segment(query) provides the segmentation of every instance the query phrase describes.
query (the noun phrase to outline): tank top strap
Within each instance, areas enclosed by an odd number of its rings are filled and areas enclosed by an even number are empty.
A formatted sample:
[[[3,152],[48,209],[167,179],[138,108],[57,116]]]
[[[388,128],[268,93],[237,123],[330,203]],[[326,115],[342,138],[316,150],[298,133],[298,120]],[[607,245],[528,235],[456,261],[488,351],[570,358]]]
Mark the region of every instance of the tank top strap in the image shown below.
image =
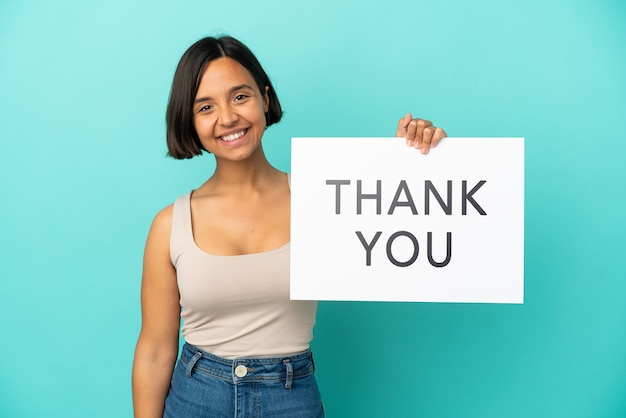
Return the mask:
[[[170,258],[173,265],[177,265],[178,259],[183,252],[193,241],[190,200],[192,191],[177,198],[173,206],[172,223],[170,241]]]
[[[291,177],[290,173],[287,173],[287,176],[288,184],[291,191]]]

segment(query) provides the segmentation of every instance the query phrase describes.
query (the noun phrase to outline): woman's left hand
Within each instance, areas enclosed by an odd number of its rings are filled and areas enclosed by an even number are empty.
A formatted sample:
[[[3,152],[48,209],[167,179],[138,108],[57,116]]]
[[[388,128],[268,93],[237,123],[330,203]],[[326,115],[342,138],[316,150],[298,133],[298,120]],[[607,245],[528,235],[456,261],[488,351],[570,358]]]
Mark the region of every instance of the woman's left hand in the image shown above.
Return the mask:
[[[399,120],[396,135],[396,137],[405,137],[407,146],[409,146],[421,150],[422,154],[427,154],[430,148],[436,146],[439,142],[439,141],[447,136],[446,132],[441,128],[433,126],[432,122],[427,120],[417,118],[413,119],[411,114],[409,113]]]

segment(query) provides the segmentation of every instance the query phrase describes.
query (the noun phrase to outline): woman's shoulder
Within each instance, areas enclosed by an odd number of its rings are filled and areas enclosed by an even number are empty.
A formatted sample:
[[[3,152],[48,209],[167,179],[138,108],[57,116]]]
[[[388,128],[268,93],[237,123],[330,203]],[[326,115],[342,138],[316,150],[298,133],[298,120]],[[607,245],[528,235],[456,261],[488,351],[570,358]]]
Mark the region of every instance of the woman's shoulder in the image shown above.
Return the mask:
[[[171,229],[173,214],[174,204],[170,204],[164,208],[159,211],[154,217],[151,228],[151,234],[156,235],[169,235],[169,232]]]
[[[185,201],[190,199],[193,190],[177,197],[173,203],[163,208],[157,212],[154,218],[154,223],[171,223],[172,218],[175,206],[179,205]]]
[[[156,231],[164,231],[168,234],[171,229],[172,221],[174,214],[174,210],[175,206],[188,202],[194,190],[192,190],[176,198],[175,202],[161,209],[154,217],[152,224],[152,229]]]
[[[154,218],[154,222],[161,223],[169,221],[171,222],[171,220],[173,213],[174,205],[173,203],[163,208],[157,212]]]

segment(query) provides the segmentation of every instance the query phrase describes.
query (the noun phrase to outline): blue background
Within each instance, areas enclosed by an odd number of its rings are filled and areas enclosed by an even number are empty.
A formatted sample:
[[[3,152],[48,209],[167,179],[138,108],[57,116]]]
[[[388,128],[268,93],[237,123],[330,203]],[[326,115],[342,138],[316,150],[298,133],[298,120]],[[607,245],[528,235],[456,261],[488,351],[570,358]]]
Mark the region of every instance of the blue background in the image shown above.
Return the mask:
[[[0,331],[0,417],[131,417],[130,373],[134,346],[140,326],[139,293],[143,245],[153,214],[208,177],[214,164],[210,156],[180,162],[165,157],[164,112],[175,65],[186,48],[201,36],[228,33],[250,45],[273,80],[286,113],[283,122],[267,131],[264,141],[271,161],[288,171],[291,136],[393,136],[397,119],[408,111],[442,125],[451,136],[521,136],[526,138],[525,305],[353,303],[320,303],[314,343],[319,381],[329,417],[626,417],[626,309],[625,224],[626,6],[620,1],[599,0],[497,1],[275,1],[85,1],[1,0],[0,5]]]

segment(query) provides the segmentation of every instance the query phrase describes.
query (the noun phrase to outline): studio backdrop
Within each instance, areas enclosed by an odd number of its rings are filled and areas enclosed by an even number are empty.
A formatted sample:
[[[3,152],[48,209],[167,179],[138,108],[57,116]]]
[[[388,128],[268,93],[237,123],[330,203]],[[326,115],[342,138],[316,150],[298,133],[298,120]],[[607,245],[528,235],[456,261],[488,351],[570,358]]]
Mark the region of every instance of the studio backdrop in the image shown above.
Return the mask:
[[[44,417],[75,418],[132,417],[131,366],[141,318],[139,296],[143,247],[152,216],[179,196],[200,185],[215,167],[210,155],[182,162],[166,158],[164,115],[174,69],[185,48],[205,35],[231,34],[250,46],[270,75],[285,110],[284,120],[266,131],[263,144],[271,161],[282,170],[290,171],[291,137],[393,137],[398,119],[408,112],[433,121],[455,137],[525,137],[524,304],[347,302],[320,302],[313,345],[320,387],[329,418],[444,417],[626,417],[626,284],[625,251],[626,73],[626,8],[621,1],[599,0],[496,1],[488,0],[314,1],[82,1],[4,0],[0,1],[0,403],[0,416],[9,418]]]

